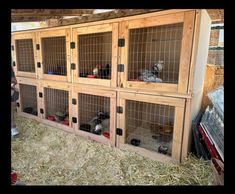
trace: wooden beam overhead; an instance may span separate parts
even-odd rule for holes
[[[95,9],[12,9],[11,11],[11,15],[14,16],[18,16],[20,17],[25,16],[29,16],[33,17],[37,16],[37,17],[41,16],[45,16],[49,17],[54,16],[80,16],[84,14],[92,14],[94,10]]]
[[[93,14],[85,16],[75,18],[65,19],[60,19],[58,25],[59,26],[77,24],[81,23],[97,21],[110,19],[124,17],[141,14],[160,11],[163,9],[116,9],[116,10],[109,12],[101,13],[97,14]]]

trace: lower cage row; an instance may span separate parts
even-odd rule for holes
[[[41,84],[35,83],[22,83],[22,80],[18,85],[20,96],[17,105],[18,113],[24,116],[34,118],[49,125],[68,131],[77,133],[103,143],[124,147],[126,145],[148,156],[155,154],[154,158],[158,159],[159,155],[163,155],[171,159],[180,160],[182,137],[185,99],[157,96],[104,90],[96,88],[90,88],[86,86],[77,87],[73,86],[48,83]]]

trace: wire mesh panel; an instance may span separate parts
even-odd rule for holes
[[[129,35],[129,43],[128,66],[128,81],[138,81],[164,83],[168,83],[177,84],[178,82],[179,71],[180,55],[183,30],[183,23],[177,23],[179,24],[174,24],[142,28],[135,29],[131,29]]]
[[[82,93],[78,94],[79,104],[79,114],[80,130],[81,130],[99,135],[102,135],[108,138],[109,138],[110,122],[110,98],[108,97],[99,96],[86,94],[80,94]]]
[[[38,115],[37,108],[37,90],[36,86],[23,84],[19,84],[20,90],[20,94],[22,110],[23,112],[37,116]]]
[[[19,39],[21,40],[16,40],[16,53],[17,65],[17,69],[18,71],[31,72],[35,72],[35,65],[34,56],[33,47],[33,43],[32,39]]]
[[[64,36],[60,36],[62,37],[52,37],[42,38],[42,54],[43,68],[44,74],[61,75],[67,75],[66,60],[66,37]]]
[[[103,33],[97,33],[85,35],[78,35],[78,44],[79,46],[78,53],[79,59],[78,57],[79,67],[79,77],[99,78],[102,79],[111,79],[111,75],[112,53],[112,32],[105,32]]]
[[[175,107],[166,105],[155,104],[129,100],[126,100],[126,116],[125,120],[126,124],[126,143],[136,146],[138,146],[154,151],[164,154],[171,155],[172,149],[173,132]]]
[[[45,106],[46,118],[49,120],[57,122],[62,124],[69,125],[69,92],[67,91],[56,89],[46,88],[44,89],[45,95]]]

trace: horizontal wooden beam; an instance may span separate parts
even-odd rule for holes
[[[14,16],[20,16],[18,17],[27,16],[31,16],[31,17],[35,16],[39,17],[40,16],[79,16],[85,14],[92,14],[94,10],[95,9],[12,9],[11,11],[11,15]]]
[[[118,9],[120,10],[116,10],[109,12],[101,13],[97,14],[93,14],[86,16],[85,16],[78,18],[62,19],[58,22],[58,26],[69,25],[82,23],[91,22],[102,20],[112,19],[117,18],[129,16],[136,15],[153,12],[160,11],[163,9]]]
[[[58,20],[62,18],[63,17],[57,16],[52,16],[48,17],[50,16],[47,17],[43,16],[45,17],[39,16],[41,17],[33,16],[26,16],[18,17],[12,16],[11,18],[11,22],[34,22],[45,21],[51,19],[58,19]]]

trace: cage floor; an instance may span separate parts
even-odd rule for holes
[[[141,156],[133,152],[125,151],[95,142],[45,125],[33,120],[21,117],[17,117],[16,123],[20,133],[19,139],[12,140],[12,148],[11,152],[12,166],[18,174],[19,181],[23,182],[27,185],[191,185],[209,185],[213,184],[212,173],[213,172],[209,161],[203,161],[191,156],[184,163],[178,164],[173,164],[161,163]]]
[[[138,127],[131,133],[129,133],[126,140],[128,144],[131,144],[131,140],[133,139],[137,139],[140,140],[140,144],[139,147],[141,147],[145,148],[149,150],[158,152],[158,147],[163,145],[168,147],[167,155],[171,155],[172,147],[172,141],[166,141],[167,137],[163,137],[160,139],[156,139],[152,138],[153,135],[157,135],[150,131],[150,129],[147,129],[142,127]]]

